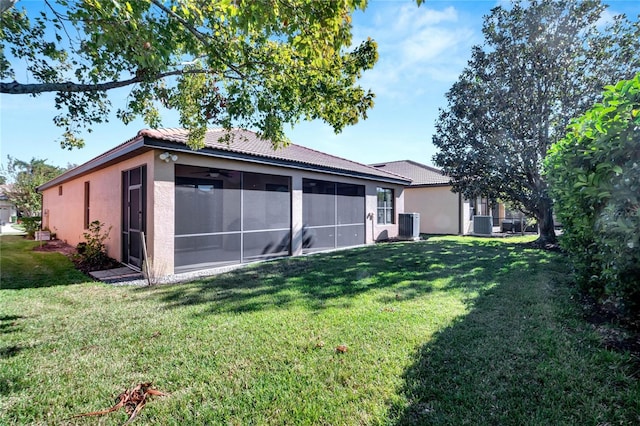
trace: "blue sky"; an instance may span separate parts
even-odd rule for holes
[[[482,43],[482,18],[494,7],[505,0],[428,0],[418,8],[414,2],[370,0],[366,12],[358,12],[354,17],[354,42],[371,37],[378,42],[379,60],[374,69],[365,73],[361,81],[363,87],[372,89],[376,94],[375,105],[368,118],[336,135],[330,126],[321,122],[302,122],[286,132],[292,142],[328,153],[363,163],[370,163],[408,159],[431,165],[435,149],[431,142],[439,109],[446,106],[445,95],[470,57],[471,46]],[[136,135],[137,131],[146,126],[140,119],[126,126],[113,116],[108,123],[94,126],[93,133],[84,135],[87,146],[81,149],[62,150],[57,141],[63,132],[51,122],[57,111],[51,94],[34,98],[22,95],[1,95],[0,100],[0,154],[4,165],[7,155],[26,160],[33,157],[47,159],[49,163],[61,166],[71,163],[80,164]],[[611,0],[608,15],[622,12],[632,19],[637,19],[640,14],[640,0]],[[110,94],[115,106],[126,97],[128,89],[121,89]],[[178,127],[178,121],[174,114],[163,116],[163,127]],[[35,0],[20,0],[17,5],[35,6]]]

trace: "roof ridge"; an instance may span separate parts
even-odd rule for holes
[[[422,168],[432,171],[442,173],[442,170],[432,166],[426,165],[426,164],[415,161],[413,160],[407,159],[405,160],[399,160],[384,162],[377,163],[373,163],[372,166],[383,166],[391,164],[405,163],[409,163]]]
[[[413,160],[403,160],[405,161],[415,165],[426,169],[432,171],[437,172],[443,174],[442,170],[435,167],[430,166],[422,163],[417,162]]]
[[[311,148],[291,142],[289,145],[293,145],[310,151],[342,160],[365,167],[372,170],[381,171],[373,166],[366,164],[357,162],[349,159],[324,152]],[[395,176],[396,176],[410,180],[408,177],[384,170],[382,172]]]

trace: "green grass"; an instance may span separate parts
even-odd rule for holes
[[[0,290],[19,289],[75,284],[87,281],[87,277],[79,271],[75,270],[73,264],[67,257],[58,253],[36,252],[32,250],[41,244],[37,241],[28,240],[21,236],[0,236]]]
[[[388,244],[270,262],[187,284],[146,288],[115,287],[51,277],[49,287],[30,283],[30,277],[19,278],[49,261],[48,257],[30,259],[26,241],[2,237],[2,289],[0,295],[0,424],[96,424],[96,418],[68,419],[75,414],[107,408],[121,391],[146,380],[171,396],[153,398],[141,412],[135,424],[320,424],[343,425],[372,424],[568,424],[634,424],[640,421],[640,389],[631,356],[603,350],[594,329],[582,320],[569,288],[565,259],[557,254],[526,248],[521,239],[432,238],[423,242]],[[101,424],[122,424],[127,418],[122,411],[100,419]],[[5,265],[11,265],[12,282],[22,283],[5,286]],[[348,345],[348,353],[337,354],[336,345]],[[27,269],[14,266],[29,261]]]

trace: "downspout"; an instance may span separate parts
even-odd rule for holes
[[[367,215],[367,219],[368,217],[371,221],[372,244],[376,242],[375,236],[375,232],[374,213],[370,212]]]

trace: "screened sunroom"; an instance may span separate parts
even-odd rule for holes
[[[181,165],[176,165],[175,178],[175,249],[174,266],[176,271],[180,271],[248,262],[274,257],[289,255],[291,250],[291,177],[232,170],[227,170]]]
[[[145,129],[129,140],[39,187],[43,195],[43,214],[49,227],[71,244],[79,244],[87,221],[98,220],[113,231],[106,244],[109,255],[133,269],[152,268],[157,276],[197,270],[205,270],[279,257],[368,244],[397,235],[396,215],[403,212],[403,188],[410,182],[408,178],[294,144],[274,150],[273,144],[250,131],[214,129],[207,130],[204,148],[195,151],[187,146],[189,132],[184,129]],[[376,213],[378,187],[390,188],[390,219],[380,220]]]

